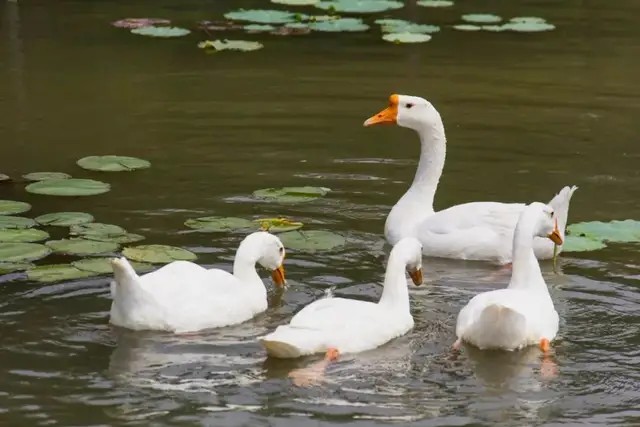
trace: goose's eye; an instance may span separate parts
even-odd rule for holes
[[[407,103],[406,106],[407,109],[411,109],[414,105],[413,103]]]
[[[552,210],[549,215],[551,216],[549,217],[553,219],[554,215],[554,213]]]
[[[284,247],[280,247],[279,250],[280,255],[282,255],[284,252]]]

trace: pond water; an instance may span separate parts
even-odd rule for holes
[[[472,200],[547,201],[564,185],[579,185],[571,205],[570,221],[640,218],[639,146],[640,4],[634,0],[541,2],[458,1],[453,8],[427,9],[412,4],[388,15],[444,26],[455,24],[462,13],[495,13],[505,16],[542,16],[557,26],[555,31],[534,34],[440,31],[429,43],[409,46],[383,42],[377,29],[356,34],[314,34],[302,37],[255,35],[239,37],[263,42],[266,48],[248,54],[206,54],[195,46],[204,34],[164,40],[136,36],[108,24],[123,17],[158,16],[192,28],[199,19],[219,19],[226,9],[264,6],[260,1],[20,1],[2,3],[0,74],[0,172],[13,176],[46,169],[111,182],[111,192],[87,198],[59,198],[26,194],[23,184],[0,184],[0,199],[24,200],[34,206],[28,217],[61,210],[88,211],[100,222],[114,223],[147,237],[145,242],[182,246],[197,252],[201,264],[229,270],[241,235],[185,233],[184,220],[205,215],[241,216],[286,214],[305,222],[308,228],[341,232],[351,243],[339,251],[310,254],[290,251],[286,263],[290,288],[281,296],[271,291],[268,311],[241,325],[184,336],[156,333],[135,333],[108,326],[108,277],[37,285],[14,274],[0,277],[0,418],[2,425],[260,425],[311,426],[337,424],[364,426],[397,423],[413,425],[631,425],[640,423],[640,265],[637,245],[613,245],[602,251],[561,255],[559,275],[545,262],[543,271],[562,321],[555,347],[556,376],[542,376],[540,353],[535,349],[507,354],[466,349],[457,357],[450,352],[457,312],[476,293],[505,286],[509,274],[485,264],[425,259],[426,286],[410,289],[415,329],[377,350],[340,360],[329,368],[325,385],[309,388],[293,387],[286,374],[317,359],[270,361],[255,340],[331,288],[335,295],[377,300],[388,250],[382,235],[385,216],[411,181],[419,152],[415,134],[396,127],[364,129],[361,122],[384,107],[390,92],[422,95],[434,103],[444,118],[448,139],[448,161],[435,202],[438,208]],[[320,201],[288,206],[247,200],[254,189],[286,185],[326,186],[334,190]],[[114,153],[150,159],[151,170],[105,175],[79,169],[74,162],[83,156]],[[39,263],[66,262],[64,257],[50,256]]]

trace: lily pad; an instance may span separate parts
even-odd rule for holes
[[[11,180],[10,176],[9,176],[5,174],[0,173],[0,182],[10,181]]]
[[[392,19],[387,19],[385,20],[379,20],[375,22],[381,24],[381,31],[384,33],[434,33],[440,31],[440,27],[435,25],[413,23],[409,21]]]
[[[554,30],[556,27],[552,24],[544,22],[510,22],[501,26],[506,30],[517,32],[541,32]]]
[[[296,203],[310,201],[326,195],[331,191],[330,188],[305,186],[303,187],[294,187],[272,188],[261,189],[253,192],[253,196],[257,198],[271,201],[275,201],[283,203]]]
[[[606,245],[603,241],[586,237],[570,235],[566,235],[564,243],[562,247],[563,252],[581,252],[592,251],[602,249],[606,247]]]
[[[226,13],[224,17],[231,20],[246,21],[261,24],[282,24],[296,21],[296,15],[290,12],[277,10],[260,10],[262,9],[244,10],[239,10]]]
[[[293,221],[283,217],[279,217],[277,218],[262,218],[254,220],[254,224],[255,223],[259,224],[261,230],[267,231],[273,233],[279,233],[297,230],[303,227],[304,224],[301,222]]]
[[[198,43],[198,48],[209,49],[214,49],[217,51],[227,50],[244,51],[244,52],[249,51],[257,50],[262,48],[264,45],[258,42],[238,40],[218,40],[210,41],[209,40]]]
[[[188,35],[191,31],[187,29],[178,27],[147,26],[131,29],[131,33],[144,36],[162,38],[171,38],[180,37]]]
[[[106,183],[99,181],[87,179],[82,179],[73,178],[69,179],[54,179],[35,182],[26,186],[25,191],[36,194],[56,196],[88,196],[106,193],[110,190],[110,185]]]
[[[383,35],[383,40],[390,42],[401,44],[402,43],[422,43],[431,40],[432,36],[427,34],[413,33],[406,32],[408,33],[392,33]]]
[[[208,216],[209,217],[202,217],[188,220],[183,224],[186,226],[193,229],[204,232],[227,232],[241,230],[254,230],[257,228],[255,223],[253,221],[242,218],[232,217]]]
[[[461,17],[463,21],[474,23],[497,23],[502,21],[502,18],[500,16],[492,14],[466,14]]]
[[[143,236],[128,233],[125,229],[117,225],[100,223],[84,223],[70,226],[70,234],[74,236],[78,236],[84,239],[103,242],[124,243],[130,243],[144,239]]]
[[[507,25],[484,25],[480,28],[485,31],[496,32],[501,32],[506,31],[508,30]]]
[[[482,27],[477,25],[465,24],[461,24],[457,25],[454,25],[452,28],[456,30],[463,31],[478,31],[482,30]]]
[[[421,0],[417,1],[417,6],[428,7],[448,7],[453,6],[454,2],[453,1],[445,0]]]
[[[25,202],[16,201],[8,200],[0,200],[0,215],[12,215],[29,211],[31,209],[31,205]]]
[[[111,263],[111,258],[88,258],[80,260],[74,261],[70,264],[81,270],[99,274],[111,274],[113,271]],[[136,272],[141,273],[149,272],[155,268],[152,264],[136,262],[130,262],[130,263]]]
[[[600,241],[624,243],[640,242],[640,221],[628,219],[629,220],[615,220],[608,222],[595,221],[572,224],[568,227],[571,236],[584,237]]]
[[[0,262],[0,275],[5,274],[11,273],[19,271],[23,271],[34,267],[34,264],[28,263],[10,263]]]
[[[404,7],[404,3],[398,1],[384,0],[335,0],[333,1],[323,1],[315,5],[317,7],[324,10],[328,10],[341,13],[375,13],[399,9]]]
[[[267,32],[272,31],[276,29],[277,28],[272,25],[264,24],[251,24],[244,26],[244,30],[248,32],[249,33],[254,33]]]
[[[130,171],[149,168],[151,165],[149,161],[134,157],[110,155],[106,155],[104,156],[91,156],[85,157],[77,161],[77,165],[87,170],[109,172]]]
[[[154,264],[164,264],[179,260],[192,261],[197,259],[197,255],[185,249],[177,247],[162,245],[142,245],[134,247],[128,247],[123,250],[123,255],[129,259],[134,261],[143,262]]]
[[[34,281],[48,283],[89,277],[95,275],[95,273],[78,269],[70,264],[54,264],[52,265],[37,266],[27,271],[27,278]]]
[[[289,249],[304,251],[308,252],[325,251],[331,250],[337,248],[346,244],[346,240],[343,236],[331,232],[315,230],[309,231],[292,231],[280,234],[279,237],[286,248]]]
[[[313,5],[319,2],[319,0],[271,0],[272,3],[279,4],[294,6],[308,6]]]
[[[0,229],[0,242],[36,242],[48,239],[49,235],[46,231],[30,228],[26,229]]]
[[[114,236],[108,235],[92,234],[81,236],[89,240],[92,240],[106,242],[110,242],[120,244],[126,244],[138,242],[144,240],[145,236],[139,234],[132,233],[128,233]]]
[[[339,18],[339,19],[324,21],[313,22],[309,24],[309,28],[314,31],[325,32],[358,32],[367,31],[370,27],[366,24],[363,23],[362,19],[358,18]]]
[[[154,18],[126,18],[112,22],[112,25],[119,28],[123,28],[132,29],[150,26],[157,25],[166,25],[170,24],[170,21],[166,19]]]
[[[71,178],[71,175],[65,173],[59,172],[34,172],[23,175],[23,179],[30,181],[40,181],[50,179],[67,179]]]
[[[509,20],[510,22],[517,23],[546,23],[546,19],[539,17],[530,17],[524,16],[526,17],[514,17]]]
[[[0,215],[0,229],[23,229],[35,227],[36,223],[33,219],[21,217]]]
[[[0,243],[0,262],[19,263],[29,261],[34,261],[45,257],[51,253],[51,249],[44,245],[36,243]]]
[[[45,214],[35,218],[35,220],[38,224],[48,226],[62,226],[66,227],[79,224],[91,223],[95,219],[91,214],[82,212],[56,212],[54,213]]]
[[[56,253],[60,254],[81,256],[90,255],[94,255],[110,253],[118,250],[120,246],[116,243],[91,240],[76,238],[78,239],[66,239],[47,241],[49,242],[44,243]]]

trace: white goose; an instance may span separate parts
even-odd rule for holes
[[[553,208],[542,203],[534,202],[527,206],[520,214],[513,241],[513,266],[511,279],[507,288],[481,293],[472,298],[458,315],[456,330],[457,340],[453,348],[459,348],[462,340],[482,349],[493,349],[514,350],[537,343],[545,353],[558,332],[559,318],[541,273],[539,265],[534,253],[533,242],[536,237],[547,238],[559,245],[563,242]]]
[[[403,237],[412,236],[418,238],[423,245],[423,253],[428,256],[474,260],[484,260],[504,264],[511,262],[511,249],[510,245],[517,220],[525,205],[520,203],[476,202],[462,204],[437,212],[433,208],[434,197],[444,165],[446,153],[446,140],[443,122],[438,112],[431,103],[422,98],[404,95],[391,95],[389,107],[365,121],[364,126],[394,123],[414,130],[419,134],[421,149],[419,164],[412,184],[409,189],[395,205],[387,217],[385,228],[385,238],[393,245]],[[566,186],[548,203],[556,210],[560,235],[564,238],[570,200],[577,187]],[[547,259],[553,257],[554,245],[547,239],[535,238],[534,248],[537,259]]]
[[[285,283],[283,263],[285,251],[279,238],[266,232],[257,232],[249,235],[242,241],[236,253],[232,274],[220,269],[208,270],[196,264],[185,261],[175,261],[155,271],[139,277],[125,257],[112,259],[115,280],[111,282],[112,305],[110,315],[110,323],[135,330],[162,330],[180,333],[225,326],[244,322],[267,308],[267,291],[255,268],[256,262],[273,272],[271,277],[276,285],[282,287]]]
[[[326,353],[328,359],[333,360],[340,354],[360,352],[378,347],[394,338],[405,334],[413,327],[414,322],[410,313],[409,298],[405,269],[409,272],[414,284],[418,285],[422,283],[421,257],[421,244],[415,238],[406,238],[397,243],[391,251],[387,265],[382,295],[378,303],[342,298],[327,298],[316,301],[305,307],[294,316],[288,325],[281,325],[273,332],[259,339],[270,356],[282,358],[292,358],[319,353]]]

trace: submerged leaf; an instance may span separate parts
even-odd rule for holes
[[[209,216],[207,217],[202,217],[188,220],[183,224],[186,226],[193,229],[204,232],[226,232],[242,230],[254,230],[256,227],[255,223],[244,218],[230,217]]]
[[[36,223],[33,219],[22,217],[11,216],[5,215],[0,215],[0,229],[23,229],[35,227]]]
[[[25,229],[0,229],[0,242],[36,242],[40,241],[45,240],[50,237],[46,231],[30,228]]]
[[[273,10],[264,10],[260,9],[246,10],[241,9],[236,11],[229,12],[224,15],[225,18],[233,20],[252,22],[262,24],[282,24],[296,21],[296,15],[293,13],[285,11]]]
[[[180,37],[188,35],[191,31],[187,29],[178,27],[145,26],[144,27],[136,28],[131,30],[131,33],[144,36],[162,38],[169,38]]]
[[[71,178],[71,175],[65,173],[59,172],[34,172],[23,175],[23,179],[30,181],[40,181],[50,179],[67,179]]]
[[[454,25],[452,28],[456,30],[463,31],[479,31],[483,28],[481,26],[468,24],[460,24],[458,25]]]
[[[197,28],[210,31],[229,31],[242,30],[244,29],[244,25],[239,24],[232,21],[222,20],[216,21],[200,21]]]
[[[310,230],[312,231],[292,231],[280,234],[279,237],[286,248],[296,250],[310,252],[331,250],[346,244],[346,239],[341,235],[325,231]]]
[[[432,37],[428,34],[410,33],[391,33],[383,35],[382,39],[389,42],[400,43],[420,43],[429,41]]]
[[[93,255],[111,253],[118,250],[119,246],[117,243],[97,241],[78,238],[66,239],[47,241],[45,244],[49,247],[56,253],[68,255],[78,255],[76,256]]]
[[[309,24],[309,28],[314,31],[325,32],[357,32],[366,31],[370,28],[368,25],[363,23],[362,19],[358,18],[340,18],[338,19],[313,22]]]
[[[34,261],[45,257],[51,253],[51,249],[44,245],[36,243],[0,243],[0,262],[10,262],[12,263],[30,261]]]
[[[323,1],[315,5],[320,9],[333,11],[343,13],[374,13],[399,9],[405,6],[401,1],[381,0],[335,0],[333,1]]]
[[[277,28],[272,25],[264,24],[252,24],[244,26],[244,30],[248,32],[249,33],[254,33],[267,32],[272,31],[276,29]]]
[[[78,160],[77,165],[87,170],[107,172],[130,171],[149,168],[151,165],[149,161],[134,157],[126,156],[107,155],[103,156],[89,156]]]
[[[0,215],[12,215],[29,211],[31,209],[31,205],[25,202],[8,200],[0,200]]]
[[[295,6],[306,6],[313,5],[319,2],[319,0],[271,0],[272,3],[279,4]]]
[[[11,273],[19,271],[23,271],[34,267],[34,264],[30,263],[22,263],[0,262],[0,275],[5,274]]]
[[[110,190],[110,185],[106,183],[99,181],[87,179],[82,179],[73,178],[69,179],[54,179],[35,182],[26,186],[25,191],[36,194],[58,196],[88,196],[106,193]]]
[[[294,187],[270,188],[257,190],[253,192],[253,196],[257,198],[271,201],[275,201],[283,203],[296,203],[309,201],[326,195],[331,191],[329,188],[321,187],[303,186],[305,187]]]
[[[98,274],[109,274],[113,273],[111,262],[112,258],[89,258],[75,261],[70,264],[80,270],[92,272]],[[130,261],[131,265],[137,273],[143,273],[151,271],[155,268],[152,264]]]
[[[275,29],[271,34],[276,35],[286,36],[293,35],[293,36],[300,35],[304,35],[308,34],[312,31],[307,24],[301,23],[289,23]]]
[[[156,25],[166,25],[170,24],[170,21],[166,19],[154,18],[126,18],[116,21],[112,22],[112,25],[119,28],[124,28],[131,29],[144,27]]]
[[[251,51],[260,49],[264,46],[259,42],[236,40],[216,40],[212,41],[209,40],[198,43],[198,48],[209,49],[214,49],[217,51],[228,50],[245,51]]]
[[[260,229],[266,231],[273,233],[280,233],[299,229],[303,227],[303,223],[301,222],[293,221],[283,217],[276,218],[262,218],[254,220],[254,223],[258,223],[260,225]]]
[[[192,261],[197,259],[197,255],[187,250],[182,248],[164,245],[139,245],[141,246],[128,247],[123,250],[123,255],[130,260],[155,264],[164,264],[179,260]]]
[[[609,222],[594,221],[571,224],[568,229],[572,236],[589,238],[595,240],[610,242],[627,243],[640,242],[640,221],[628,219],[629,220],[613,220]]]
[[[27,278],[34,281],[46,283],[76,279],[89,277],[94,275],[94,273],[88,271],[84,271],[77,268],[70,264],[56,264],[52,265],[38,266],[27,271]]]
[[[401,20],[394,20],[391,19],[387,20],[382,20],[376,21],[377,24],[380,21],[382,26],[380,30],[384,33],[434,33],[440,31],[440,27],[434,25],[413,23],[413,22]]]
[[[56,226],[69,226],[87,223],[94,221],[94,217],[90,214],[82,212],[57,212],[53,213],[45,214],[35,218],[35,221],[41,225]]]

